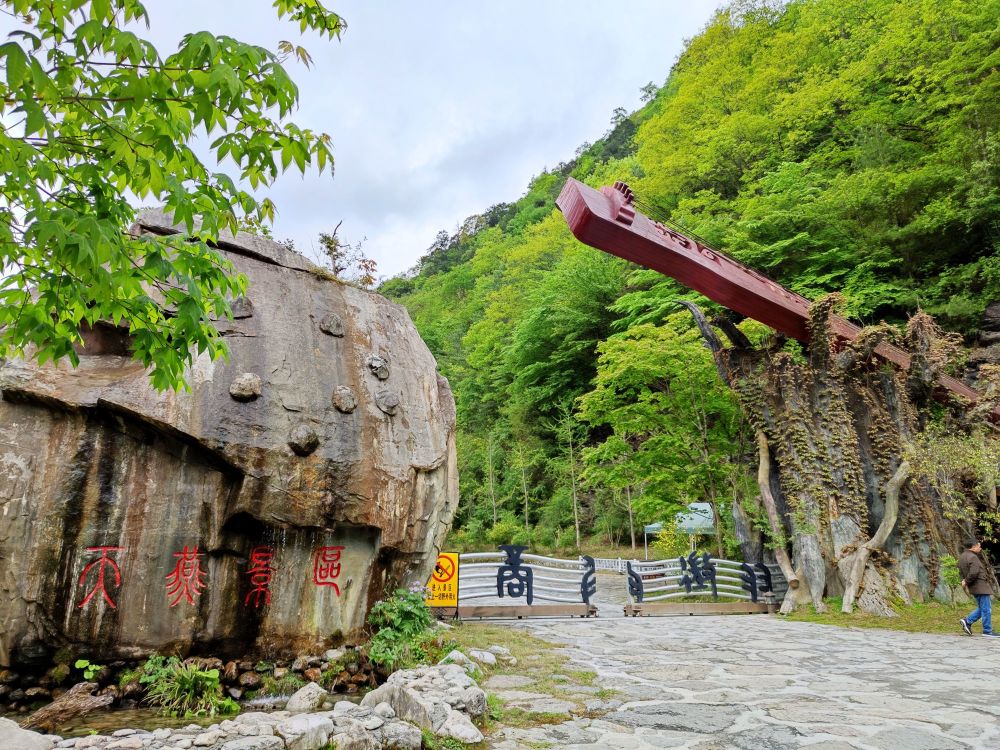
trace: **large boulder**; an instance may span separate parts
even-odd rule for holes
[[[54,744],[52,740],[33,731],[23,729],[14,722],[5,718],[0,718],[0,748],[23,750],[52,750]]]
[[[150,386],[145,369],[127,356],[129,331],[109,326],[86,331],[79,366],[36,366],[28,360],[6,361],[0,369],[0,665],[43,657],[58,643],[104,657],[209,644],[217,653],[245,651],[256,643],[303,651],[362,626],[366,610],[389,581],[424,581],[458,504],[453,395],[404,308],[370,292],[342,283],[280,244],[242,233],[220,240],[220,252],[249,278],[249,293],[234,304],[234,320],[217,322],[231,349],[230,362],[199,357],[188,374],[191,391],[159,393]],[[180,231],[156,211],[143,214],[136,231],[166,235]]]

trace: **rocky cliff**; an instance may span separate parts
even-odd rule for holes
[[[458,493],[452,394],[402,306],[335,280],[281,245],[242,233],[220,240],[220,250],[250,282],[247,298],[234,302],[234,320],[218,322],[231,348],[230,362],[198,359],[189,374],[190,392],[156,393],[143,368],[128,357],[128,331],[107,327],[86,332],[80,366],[37,367],[26,361],[7,361],[0,370],[0,665],[42,659],[61,646],[100,658],[159,650],[271,653],[311,646],[359,629],[368,606],[390,586],[424,579],[454,515]],[[161,213],[145,212],[137,230],[161,234],[178,232]]]

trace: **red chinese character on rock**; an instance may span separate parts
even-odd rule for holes
[[[265,545],[256,546],[251,552],[249,567],[247,571],[252,588],[245,598],[245,606],[249,606],[251,598],[254,598],[254,608],[260,608],[262,597],[265,605],[270,603],[270,596],[269,585],[275,569],[271,564],[274,556],[274,551],[272,547]]]
[[[100,552],[100,557],[86,565],[79,579],[79,585],[83,586],[86,579],[92,568],[98,565],[95,585],[77,607],[82,609],[94,596],[98,591],[111,608],[116,609],[116,605],[107,592],[105,585],[105,572],[106,566],[110,566],[115,578],[113,587],[118,588],[121,584],[122,579],[120,570],[115,560],[109,557],[109,553],[120,551],[124,548],[113,546],[87,547],[87,552]]]
[[[203,556],[196,547],[192,550],[185,546],[181,552],[173,554],[178,560],[173,571],[166,577],[168,598],[173,597],[170,607],[176,606],[183,597],[190,604],[194,604],[194,600],[206,586],[204,579],[205,573],[201,568],[200,558]]]
[[[338,597],[340,594],[339,584],[335,582],[341,571],[340,559],[344,546],[325,546],[317,549],[314,560],[314,583],[319,586],[332,586]]]

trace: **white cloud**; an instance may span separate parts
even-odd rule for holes
[[[341,236],[352,242],[367,236],[366,251],[378,261],[380,273],[391,276],[412,266],[441,229],[452,230],[466,216],[520,196],[533,175],[571,157],[579,143],[596,140],[607,128],[615,106],[638,107],[640,87],[651,80],[662,84],[685,39],[699,32],[718,5],[718,0],[637,0],[627,5],[587,0],[507,0],[500,2],[445,0],[327,0],[328,6],[345,16],[349,27],[339,43],[308,35],[300,42],[296,25],[278,21],[268,0],[147,0],[152,37],[163,51],[172,49],[183,33],[205,28],[273,48],[284,38],[303,44],[313,56],[313,69],[293,65],[291,72],[300,88],[301,104],[293,119],[301,125],[329,133],[334,138],[336,177],[287,173],[270,191],[279,211],[273,233],[279,238],[294,238],[297,247],[309,249],[319,231],[329,231],[343,218]]]

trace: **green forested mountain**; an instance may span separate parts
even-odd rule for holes
[[[458,403],[462,503],[457,525],[465,542],[530,541],[536,545],[572,546],[579,530],[627,541],[631,507],[635,524],[660,519],[688,501],[709,500],[728,518],[729,504],[753,497],[754,452],[734,398],[716,376],[711,359],[676,299],[696,297],[671,281],[576,243],[553,202],[568,174],[596,186],[624,179],[641,199],[721,249],[812,299],[832,289],[844,292],[848,313],[861,322],[900,322],[920,306],[954,331],[971,332],[988,303],[1000,297],[1000,0],[800,0],[787,3],[741,1],[718,13],[685,50],[643,108],[630,115],[619,109],[606,136],[579,149],[574,159],[534,178],[523,198],[469,218],[456,236],[442,232],[411,274],[384,282],[382,292],[406,305],[455,390]],[[743,323],[750,335],[765,333],[757,324]]]

